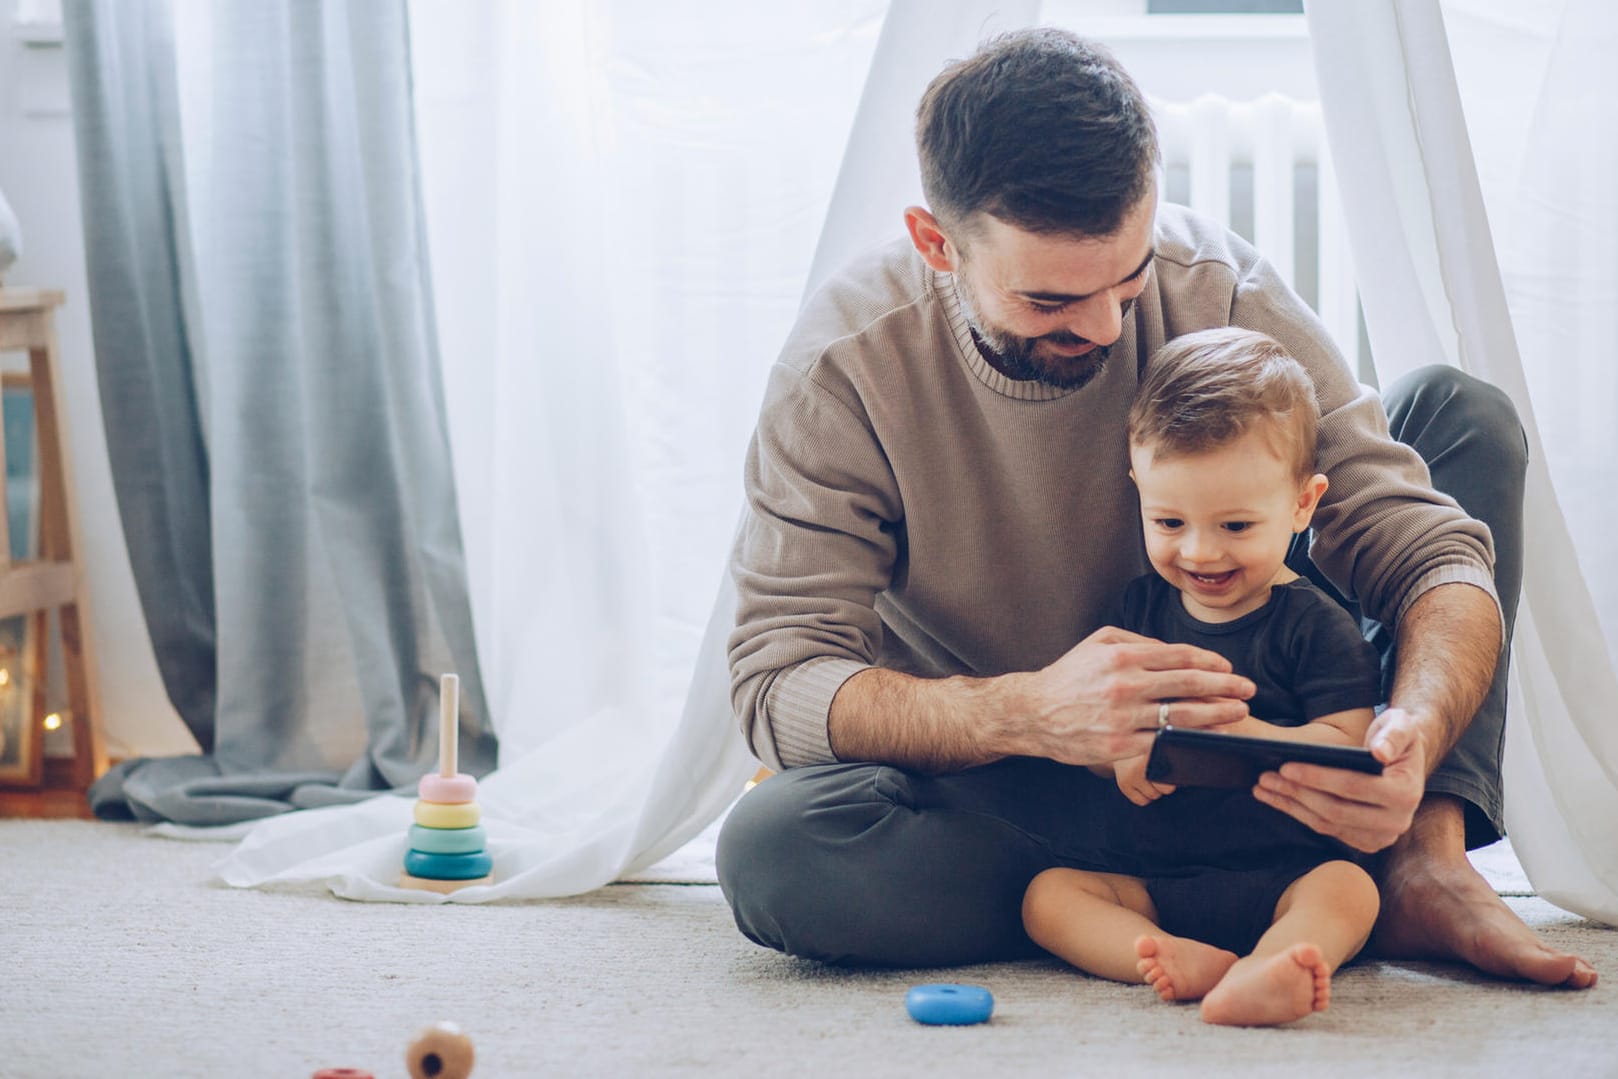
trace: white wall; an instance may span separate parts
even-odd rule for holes
[[[57,313],[62,365],[62,405],[74,472],[73,500],[77,508],[87,573],[109,753],[119,756],[191,752],[196,747],[164,694],[134,587],[113,492],[93,362],[77,173],[65,55],[51,4],[32,0],[0,0],[0,186],[21,222],[24,254],[5,276],[6,284],[59,288],[66,292],[67,304]],[[65,752],[70,745],[65,728],[47,740],[47,752]],[[4,357],[9,367],[23,360],[15,354]]]

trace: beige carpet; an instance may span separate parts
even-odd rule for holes
[[[1445,965],[1364,962],[1338,974],[1332,1009],[1286,1029],[1255,1031],[1205,1027],[1192,1008],[1161,1004],[1149,989],[1088,979],[1052,961],[980,966],[944,972],[852,972],[780,957],[737,935],[716,886],[622,884],[570,900],[484,907],[369,905],[337,900],[320,891],[238,891],[211,881],[209,867],[223,848],[145,837],[132,825],[0,820],[0,1074],[29,1079],[88,1077],[307,1077],[319,1067],[361,1067],[381,1078],[404,1076],[403,1050],[420,1027],[438,1018],[458,1021],[477,1042],[477,1077],[687,1075],[1354,1075],[1618,1076],[1618,932],[1601,929],[1529,896],[1508,901],[1550,939],[1590,957],[1605,978],[1595,990],[1576,994],[1493,982]],[[918,1027],[903,1012],[904,990],[919,981],[963,981],[989,986],[997,1000],[995,1018],[982,1028]],[[705,854],[700,843],[648,875],[702,880]],[[1495,869],[1505,891],[1515,890],[1509,855]]]

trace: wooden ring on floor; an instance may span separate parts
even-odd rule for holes
[[[455,1023],[440,1022],[424,1030],[407,1049],[406,1060],[412,1079],[468,1079],[473,1069],[475,1054],[472,1042]]]

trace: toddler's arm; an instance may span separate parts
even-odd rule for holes
[[[1374,709],[1368,708],[1349,709],[1317,718],[1301,726],[1279,726],[1250,716],[1234,723],[1213,728],[1224,733],[1318,744],[1360,747],[1364,745],[1367,732],[1375,717]]]

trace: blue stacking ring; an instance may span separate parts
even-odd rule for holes
[[[917,1022],[929,1025],[967,1025],[981,1023],[989,1019],[993,1011],[994,1001],[990,991],[980,986],[956,984],[928,984],[911,987],[906,996],[906,1009]]]
[[[489,874],[492,869],[492,857],[484,852],[457,854],[440,854],[409,850],[404,859],[404,870],[414,877],[437,880],[464,880],[475,879]]]
[[[486,846],[486,830],[480,825],[457,829],[438,829],[414,824],[409,828],[408,843],[409,849],[432,854],[459,854],[474,853],[484,850]]]

